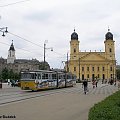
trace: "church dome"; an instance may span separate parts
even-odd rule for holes
[[[71,35],[71,40],[78,40],[78,35],[75,31],[75,28],[74,31]]]
[[[113,35],[110,31],[109,33],[110,30],[108,28],[108,31],[105,36],[105,39],[108,40],[113,40]]]

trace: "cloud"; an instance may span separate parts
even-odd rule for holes
[[[47,47],[53,47],[54,52],[47,50],[46,58],[50,63],[51,67],[59,67],[62,61],[67,59],[63,56],[70,50],[70,40],[74,27],[79,36],[80,48],[83,52],[85,50],[89,51],[90,50],[95,51],[95,50],[99,51],[100,50],[104,51],[104,45],[105,35],[107,32],[108,26],[110,26],[110,29],[113,34],[116,45],[116,56],[118,63],[120,63],[119,52],[120,51],[119,47],[120,43],[119,40],[120,36],[119,32],[120,24],[119,25],[120,17],[119,15],[120,11],[120,6],[119,8],[120,1],[118,0],[113,1],[107,0],[103,0],[99,1],[93,0],[82,1],[78,0],[50,0],[31,0],[31,1],[6,7],[1,9],[1,13],[0,16],[2,16],[0,20],[1,24],[0,28],[7,25],[9,32],[16,34],[37,44],[43,46],[45,40],[48,40]],[[6,43],[10,45],[13,38],[16,50],[16,56],[19,58],[36,58],[43,61],[43,47],[39,47],[32,44],[24,40],[12,35],[8,34],[5,38],[0,37],[0,41],[4,41]],[[3,52],[0,52],[0,56],[7,57],[7,53],[9,48],[10,47],[6,45],[0,44],[0,48],[1,48]],[[28,50],[29,52],[18,49],[17,48]],[[3,4],[3,1],[0,2]],[[8,0],[6,0],[7,4]],[[58,54],[55,53],[62,53]]]

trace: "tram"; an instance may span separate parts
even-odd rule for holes
[[[30,90],[35,91],[43,89],[61,88],[66,87],[71,87],[75,85],[76,83],[76,76],[70,73],[62,72],[52,71],[42,70],[39,70],[35,71],[22,71],[21,74],[21,89],[24,90]]]

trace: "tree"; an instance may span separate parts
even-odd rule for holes
[[[8,78],[11,79],[15,79],[13,70],[12,69],[7,73],[9,73]]]
[[[4,68],[2,71],[2,78],[5,82],[6,78],[7,80],[9,76],[9,72],[7,68]]]
[[[39,67],[40,70],[44,70],[44,62],[42,62],[44,61],[40,62]],[[50,70],[50,65],[47,63],[49,62],[45,62],[45,70]]]

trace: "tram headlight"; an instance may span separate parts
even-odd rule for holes
[[[39,81],[37,80],[34,81],[36,82],[34,83],[39,84]]]

